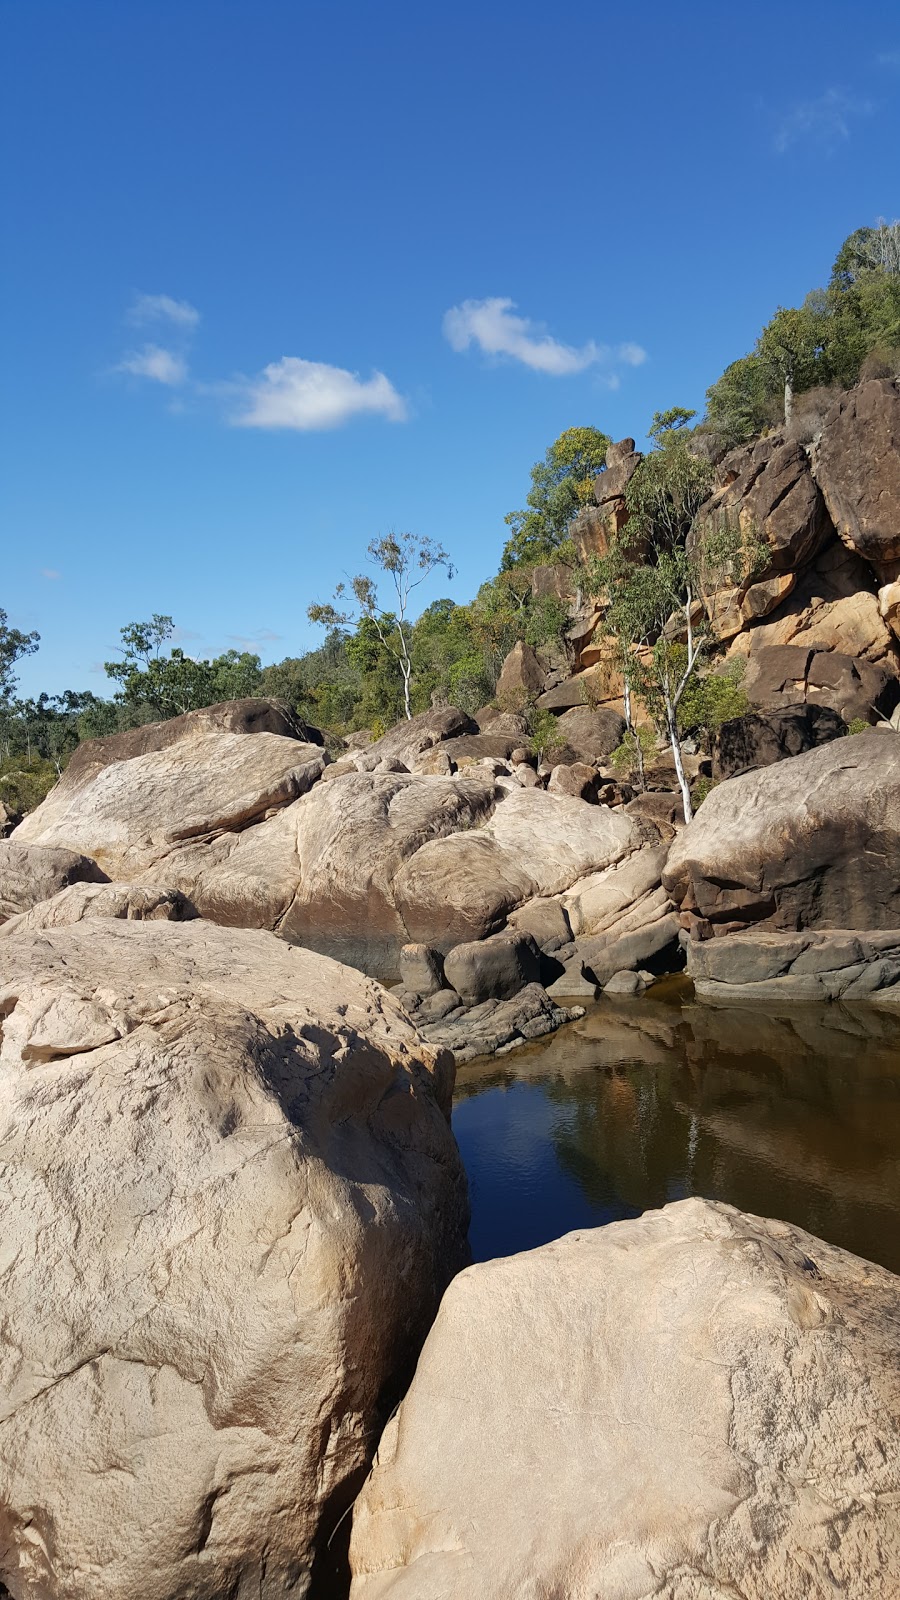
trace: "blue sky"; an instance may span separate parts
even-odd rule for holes
[[[4,295],[0,603],[17,626],[41,631],[41,651],[21,668],[21,690],[108,687],[97,665],[114,653],[120,626],[159,610],[173,615],[191,654],[249,645],[271,661],[316,643],[305,607],[362,564],[367,540],[392,528],[431,534],[452,552],[459,574],[432,589],[465,601],[497,566],[507,511],[524,503],[530,465],[565,426],[587,423],[641,438],[655,408],[702,404],[705,390],[775,309],[825,279],[840,242],[853,227],[900,213],[900,17],[895,4],[722,4],[469,3],[440,8],[394,0],[326,4],[305,0],[0,0]]]

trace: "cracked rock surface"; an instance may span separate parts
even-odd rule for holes
[[[309,1592],[314,1561],[351,1498],[448,1279],[465,1259],[466,1185],[447,1119],[453,1060],[420,1037],[393,999],[361,975],[265,934],[191,922],[93,919],[5,936],[0,959],[0,1583],[17,1600],[298,1600]]]
[[[900,1278],[786,1224],[752,1217],[721,1204],[691,1198],[635,1219],[569,1235],[540,1249],[470,1268],[449,1286],[404,1403],[383,1434],[375,1466],[354,1509],[351,1600],[537,1600],[545,1596],[648,1600],[893,1600],[900,1591]]]

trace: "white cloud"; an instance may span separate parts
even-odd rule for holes
[[[139,325],[156,321],[167,321],[180,328],[193,329],[199,323],[200,312],[187,301],[179,301],[167,295],[152,295],[142,294],[137,296],[128,314],[129,321]]]
[[[645,359],[645,353],[638,345],[630,343],[614,348],[591,341],[580,347],[569,346],[555,339],[530,320],[515,314],[516,303],[507,297],[491,297],[481,300],[468,300],[446,311],[443,320],[443,334],[454,350],[462,352],[474,344],[488,355],[510,357],[536,371],[553,376],[567,376],[579,373],[593,365],[610,363],[619,360],[635,366]]]
[[[40,575],[47,580],[58,580],[61,578],[61,574],[58,570],[47,568],[40,568]]]
[[[248,635],[241,635],[229,634],[225,636],[231,641],[241,645],[248,649],[253,649],[262,644],[280,641],[283,636],[267,627],[259,628],[255,633]]]
[[[352,417],[363,414],[376,414],[396,423],[407,417],[407,404],[385,375],[377,371],[366,381],[348,370],[295,357],[283,357],[280,361],[269,364],[258,377],[242,384],[244,408],[230,420],[235,426],[306,431],[331,429],[341,426]]]
[[[859,99],[838,88],[829,88],[819,97],[796,104],[778,123],[773,140],[775,151],[781,154],[800,142],[809,141],[827,149],[833,149],[839,144],[846,143],[851,137],[851,119],[870,115],[874,108],[870,101]]]
[[[178,386],[186,381],[188,374],[187,363],[181,355],[154,344],[146,344],[141,351],[129,354],[120,362],[116,370],[130,375],[149,379],[170,386]]]

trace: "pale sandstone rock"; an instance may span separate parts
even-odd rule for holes
[[[748,1216],[723,1205],[693,1198],[628,1221],[574,1234],[535,1251],[471,1268],[452,1282],[424,1348],[411,1389],[382,1437],[376,1464],[354,1509],[351,1600],[537,1600],[541,1596],[642,1600],[812,1600],[828,1594],[851,1600],[892,1600],[900,1590],[900,1524],[896,1503],[900,1442],[900,1279],[786,1224]]]
[[[181,740],[158,750],[88,771],[77,784],[61,782],[17,830],[19,842],[77,850],[93,857],[109,876],[131,879],[160,863],[187,841],[234,832],[289,804],[312,785],[324,770],[325,758],[321,748],[275,734],[259,733],[251,737],[238,733],[211,731]]]
[[[424,1044],[393,999],[365,977],[263,934],[224,930],[199,921],[182,924],[94,921],[4,940],[0,984],[3,1025],[0,1082],[0,1252],[4,1286],[0,1381],[0,1578],[15,1600],[275,1600],[308,1594],[313,1560],[354,1493],[376,1434],[448,1279],[464,1258],[465,1180],[447,1121],[452,1058]]]
[[[77,883],[65,888],[51,898],[41,901],[28,911],[12,918],[0,927],[0,938],[9,938],[16,934],[66,926],[94,918],[149,921],[186,921],[197,915],[188,900],[177,890],[119,883]]]
[[[443,707],[425,712],[412,719],[403,719],[380,738],[353,755],[357,770],[371,772],[386,760],[398,760],[402,768],[411,769],[417,757],[451,739],[477,733],[478,727],[467,714],[454,707]]]
[[[106,875],[90,857],[70,848],[57,847],[50,844],[26,842],[19,826],[15,838],[0,840],[0,920],[17,915],[48,899],[70,885],[83,882],[96,883],[106,881]]]

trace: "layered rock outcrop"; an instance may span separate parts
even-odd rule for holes
[[[892,379],[879,379],[865,382],[843,396],[827,415],[815,454],[816,475],[837,533],[847,546],[868,561],[885,582],[895,579],[900,561],[900,384]]]
[[[260,933],[186,924],[94,920],[5,938],[0,966],[0,1151],[4,1337],[0,1349],[0,1579],[17,1600],[209,1600],[227,1595],[305,1596],[448,1281],[465,1259],[466,1183],[448,1123],[453,1059],[423,1042],[392,998],[363,976]]]
[[[784,928],[890,929],[900,927],[900,741],[894,733],[872,731],[851,738],[839,739],[787,761],[732,778],[711,791],[691,825],[678,835],[670,851],[661,880],[691,926],[702,933],[717,926],[762,924]]]
[[[16,839],[0,840],[0,920],[13,916],[77,883],[101,883],[106,881],[106,875],[92,859],[76,850],[51,845],[27,843],[18,829]]]
[[[463,1272],[450,1286],[423,1351],[411,1389],[382,1437],[375,1466],[354,1509],[351,1600],[489,1600],[530,1595],[666,1596],[668,1600],[739,1594],[749,1600],[803,1600],[831,1592],[855,1600],[890,1600],[900,1586],[900,1523],[895,1515],[900,1407],[900,1279],[786,1224],[747,1216],[727,1206],[694,1199]]]

